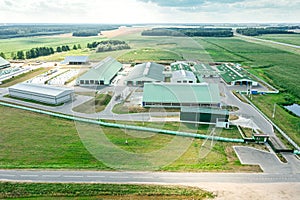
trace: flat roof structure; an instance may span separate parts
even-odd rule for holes
[[[9,62],[0,56],[0,69],[1,69],[5,68],[10,67],[10,62]]]
[[[136,85],[142,86],[145,84],[143,83],[158,82],[163,82],[165,77],[164,76],[163,72],[165,67],[163,65],[152,62],[146,62],[148,63],[144,63],[136,65],[133,69],[125,80],[126,85],[133,85],[138,86]]]
[[[193,72],[184,70],[176,70],[178,71],[173,71],[172,74],[171,82],[174,83],[197,83],[197,80]]]
[[[197,84],[184,84],[162,83],[146,83],[144,87],[143,100],[143,106],[148,107],[173,107],[192,106],[215,107],[220,107],[221,103],[219,89],[217,84],[209,84],[205,83]]]
[[[66,58],[65,56],[65,60],[61,63],[64,64],[77,65],[84,64],[88,63],[88,56],[67,56]]]
[[[16,85],[15,85],[8,88],[10,96],[23,99],[27,99],[45,103],[50,104],[60,104],[71,100],[73,95],[73,90],[69,88],[56,87],[47,85],[34,84],[28,83],[21,83]]]
[[[236,64],[233,66],[232,66],[228,64],[224,64],[217,67],[223,80],[227,83],[233,85],[244,85],[242,84],[256,86],[258,85],[258,82],[254,80],[246,73],[245,73],[244,69],[239,66],[241,65]]]
[[[182,107],[181,110],[181,112],[194,113],[205,113],[210,114],[225,115],[229,115],[229,111],[224,109],[207,108],[201,107]]]
[[[211,108],[195,107],[182,107],[181,109],[180,116],[180,120],[184,122],[195,123],[202,123],[215,124],[219,122],[228,122],[229,117],[229,113],[227,110]]]
[[[171,64],[171,67],[172,71],[181,70],[192,71],[190,65],[185,62],[181,61],[177,61],[177,62]]]
[[[103,60],[92,67],[91,69],[81,76],[76,80],[76,84],[81,86],[88,85],[108,85],[110,84],[112,80],[123,67],[123,65],[112,57],[108,57]]]

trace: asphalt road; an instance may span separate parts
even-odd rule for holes
[[[295,183],[300,182],[300,174],[265,173],[181,173],[159,172],[130,172],[124,171],[120,172],[94,171],[52,171],[42,170],[44,171],[36,170],[0,170],[0,181],[15,181],[38,182],[51,182],[70,183],[68,182],[77,183],[124,183],[147,184],[179,184],[213,183]]]
[[[259,38],[249,36],[245,36],[237,33],[235,31],[235,36],[236,36],[248,39],[259,41],[263,42],[276,44],[285,46],[295,48],[300,49],[300,46],[291,44],[284,43],[271,40],[267,40]]]

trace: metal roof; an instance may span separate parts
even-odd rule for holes
[[[70,62],[77,62],[84,63],[88,62],[88,56],[66,56],[64,62],[63,60],[62,64],[66,64]]]
[[[22,83],[9,87],[9,89],[17,90],[30,93],[40,94],[50,96],[58,96],[66,92],[73,92],[73,90],[69,88],[56,87],[47,85],[34,84],[28,83]]]
[[[176,103],[202,103],[215,104],[220,103],[220,94],[219,89],[217,84],[209,84],[205,83],[195,84],[183,84],[161,83],[147,83],[144,85],[143,102],[156,102],[167,103],[171,102]]]
[[[189,64],[186,63],[182,61],[178,61],[176,62],[171,64],[171,69],[174,71],[179,70],[183,70],[192,71],[189,65]]]
[[[9,62],[0,56],[0,66],[2,66],[10,64]]]
[[[123,65],[119,62],[115,60],[115,59],[111,57],[108,57],[103,60],[95,65],[88,71],[77,79],[77,82],[81,80],[96,80],[100,81],[100,80],[104,81],[104,84],[108,85],[113,77],[122,69]]]
[[[158,81],[164,81],[164,74],[163,76],[164,67],[163,65],[152,62],[147,62],[149,63],[144,63],[136,65],[130,73],[126,79],[126,81],[134,81],[138,79],[140,80],[142,79],[146,81],[151,81],[149,80]]]
[[[205,113],[212,114],[225,115],[229,115],[229,114],[228,110],[220,109],[216,109],[200,107],[182,107],[181,110],[181,112],[196,113]]]
[[[229,83],[235,81],[253,81],[253,79],[245,73],[243,69],[238,65],[237,64],[234,66],[229,66],[228,64],[224,64],[220,66],[217,66],[218,70],[221,71],[221,76],[225,81],[225,82]]]
[[[172,78],[175,79],[182,79],[186,78],[187,79],[191,79],[195,80],[196,78],[193,72],[188,71],[184,70],[179,70],[177,71],[173,71],[172,74]]]

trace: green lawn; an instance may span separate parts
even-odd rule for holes
[[[206,153],[207,148],[200,148],[204,141],[195,139],[144,132],[125,130],[81,123],[76,123],[76,127],[73,121],[63,120],[48,116],[0,106],[0,130],[1,134],[0,153],[0,168],[35,168],[70,169],[96,169],[107,170],[111,169],[105,163],[112,162],[111,168],[122,169],[144,169],[148,167],[147,161],[140,159],[143,156],[156,155],[157,160],[153,160],[149,157],[152,165],[163,165],[157,170],[186,171],[246,171],[260,171],[259,166],[242,166],[232,149],[233,144],[217,142],[213,145],[211,151]],[[158,124],[154,123],[145,126],[183,131],[188,128],[175,123]],[[236,130],[223,131],[219,136],[230,137],[238,137]],[[204,134],[208,134],[207,127],[202,126],[200,132]],[[167,159],[160,159],[163,154],[166,158],[170,159],[170,163],[160,163]],[[205,161],[199,158],[199,152],[201,156],[205,155]],[[204,145],[210,147],[211,142],[207,141]],[[127,139],[128,143],[124,143]],[[164,149],[165,145],[168,149]],[[162,154],[160,150],[164,150]],[[98,161],[97,158],[103,162]]]
[[[260,36],[256,37],[259,38],[269,40],[285,43],[289,44],[296,45],[300,46],[300,34],[268,34]]]
[[[77,106],[78,107],[73,108],[73,111],[77,112],[90,114],[93,113],[97,113],[103,111],[109,103],[112,97],[112,94],[110,93],[106,94],[99,94],[95,95],[92,99],[82,104]]]
[[[67,183],[63,184],[57,183],[16,183],[0,182],[0,198],[21,199],[69,199],[134,199],[132,200],[141,199],[206,199],[215,197],[212,193],[195,187],[173,186],[144,185],[120,184],[81,184]]]

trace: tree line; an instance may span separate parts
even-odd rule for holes
[[[41,56],[47,56],[55,53],[70,51],[71,49],[68,45],[64,45],[60,46],[57,46],[55,50],[51,47],[43,47],[33,48],[27,51],[17,51],[16,53],[12,53],[11,56],[11,58],[15,60],[18,59],[22,60],[23,59],[28,59],[37,58]],[[79,43],[78,45],[74,45],[72,49],[75,50],[80,49],[81,49],[81,47]]]
[[[98,24],[80,24],[76,25],[72,24],[61,25],[57,24],[50,24],[46,25],[40,24],[41,25],[19,24],[14,25],[12,24],[7,24],[9,25],[4,25],[0,26],[0,39],[12,38],[21,37],[37,36],[48,35],[53,35],[67,33],[75,33],[75,35],[79,33],[78,37],[79,36],[81,35],[85,33],[83,32],[96,32],[97,34],[102,31],[111,30],[119,28],[120,25]],[[86,31],[81,31],[84,30]]]
[[[96,52],[117,51],[116,50],[130,49],[130,47],[125,41],[115,40],[106,40],[108,41],[104,41],[89,43],[88,42],[87,47],[91,49],[92,48],[96,48]]]
[[[185,36],[190,37],[231,37],[233,36],[233,32],[231,28],[154,28],[150,30],[146,30],[142,32],[142,36],[164,36],[183,37]]]
[[[283,26],[281,27],[275,27],[257,28],[240,28],[236,30],[237,33],[248,36],[257,36],[265,34],[294,34],[296,33],[288,30],[299,29],[300,27],[298,26]]]

